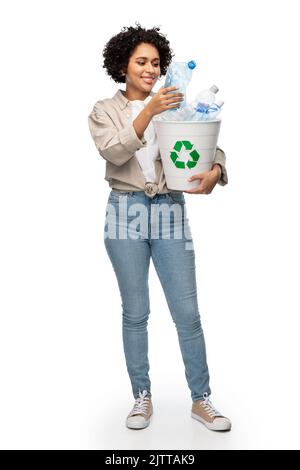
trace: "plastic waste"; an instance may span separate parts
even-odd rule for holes
[[[190,103],[188,105],[181,109],[179,109],[173,114],[174,118],[174,120],[181,121],[187,121],[196,119],[197,112],[194,105]]]
[[[218,115],[220,114],[222,106],[223,106],[224,102],[225,101],[220,100],[216,100],[203,114],[202,112],[202,119],[200,120],[207,120],[212,121],[210,120],[215,120]]]
[[[175,93],[180,92],[184,94],[184,100],[180,103],[178,108],[171,108],[154,117],[154,120],[161,121],[210,121],[215,120],[221,111],[224,101],[220,100],[215,100],[216,94],[220,89],[215,85],[213,85],[208,89],[203,90],[197,94],[194,100],[189,103],[186,102],[186,88],[192,77],[192,71],[197,64],[193,61],[187,63],[183,62],[172,62],[167,71],[164,87],[176,86],[178,87],[176,91],[169,93]]]
[[[219,90],[219,89],[216,85],[212,85],[209,89],[201,91],[201,92],[197,94],[195,99],[193,102],[198,112],[204,112],[214,103],[215,99],[215,95]]]
[[[192,72],[196,65],[196,61],[192,60],[187,63],[185,62],[178,62],[174,61],[169,65],[166,76],[165,80],[164,87],[176,86],[180,87],[173,92],[177,93],[183,93],[184,99],[179,103],[181,108],[186,107],[186,89],[191,80],[192,76]],[[176,108],[172,108],[166,112],[172,111],[176,111]]]

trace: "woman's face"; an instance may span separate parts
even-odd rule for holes
[[[130,91],[131,94],[135,93],[141,96],[148,96],[148,95],[155,84],[160,74],[160,60],[158,51],[156,47],[150,44],[144,43],[140,43],[135,49],[131,57],[130,57],[126,73],[126,91]]]

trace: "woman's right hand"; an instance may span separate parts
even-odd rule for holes
[[[176,86],[172,86],[170,87],[161,87],[158,91],[152,98],[145,107],[152,116],[156,115],[160,113],[169,109],[179,108],[181,102],[184,98],[184,93],[170,93],[171,90],[174,90],[180,88]]]

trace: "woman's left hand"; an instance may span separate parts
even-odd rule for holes
[[[210,194],[215,186],[218,182],[221,176],[221,169],[219,165],[215,164],[213,168],[209,171],[201,173],[192,176],[187,180],[190,182],[195,180],[199,180],[199,186],[193,189],[182,191],[191,194]]]

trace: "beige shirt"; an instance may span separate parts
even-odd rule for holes
[[[131,101],[127,99],[119,88],[113,97],[97,101],[88,117],[88,121],[90,132],[99,153],[106,161],[106,170],[105,177],[112,189],[127,191],[133,191],[144,190],[146,181],[144,175],[136,157],[135,152],[139,149],[148,145],[144,133],[140,140],[137,135],[131,120],[132,110]],[[154,162],[155,166],[156,182],[159,193],[165,193],[170,191],[167,187],[166,183],[160,155],[160,153]],[[214,163],[218,163],[222,168],[221,178],[218,183],[223,186],[228,183],[227,171],[225,167],[226,159],[225,153],[217,146]],[[151,97],[156,93],[150,92]]]

